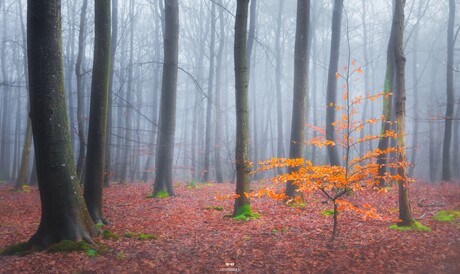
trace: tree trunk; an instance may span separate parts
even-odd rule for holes
[[[293,103],[291,129],[290,148],[289,159],[303,158],[305,125],[306,113],[307,79],[308,79],[308,58],[307,49],[310,14],[310,0],[297,0],[297,7],[296,32],[295,44],[294,63],[294,84]],[[294,198],[301,197],[301,194],[295,190],[299,187],[292,181],[288,181],[286,187],[285,194],[289,197]],[[288,173],[299,171],[299,167],[289,167]]]
[[[84,202],[74,164],[70,139],[66,109],[62,60],[61,37],[61,4],[59,0],[40,1],[28,0],[28,24],[27,31],[30,90],[30,109],[35,148],[38,180],[40,194],[42,215],[38,230],[29,240],[29,244],[36,244],[46,247],[52,244],[64,240],[85,241],[92,242],[92,237],[100,233],[92,221]]]
[[[398,153],[398,163],[399,163],[397,171],[400,178],[398,181],[399,205],[399,216],[400,222],[398,222],[398,226],[409,226],[413,224],[414,220],[412,219],[408,188],[408,180],[407,171],[405,165],[406,161],[405,148],[405,102],[406,98],[405,83],[405,65],[406,59],[403,52],[404,13],[405,0],[396,0],[395,3],[393,23],[395,27],[395,36],[393,48],[395,55],[395,64],[396,98],[396,103],[395,107],[397,127],[397,147],[400,151]]]
[[[111,30],[110,17],[110,0],[100,0],[95,2],[95,38],[91,94],[90,113],[88,133],[88,143],[84,196],[88,209],[94,223],[99,224],[108,222],[103,218],[102,206],[104,171],[106,131],[107,123],[107,113],[108,91],[110,68],[110,34]]]
[[[111,19],[112,25],[112,31],[110,45],[110,64],[108,96],[107,115],[106,137],[105,146],[105,156],[104,179],[104,186],[109,186],[112,169],[111,157],[112,153],[112,120],[113,122],[112,113],[113,113],[112,108],[113,89],[115,66],[115,58],[117,46],[118,38],[118,0],[112,0],[112,15]]]
[[[177,0],[165,0],[165,21],[164,44],[164,57],[163,74],[160,107],[160,117],[157,152],[156,159],[156,174],[153,191],[153,194],[156,195],[161,192],[167,192],[170,196],[174,195],[172,184],[172,176],[176,117],[177,74],[178,70],[178,51],[179,29],[179,9]]]
[[[81,68],[85,50],[86,25],[86,21],[87,7],[88,0],[84,0],[83,5],[81,9],[80,24],[79,40],[78,45],[78,52],[75,71],[76,75],[77,87],[77,121],[78,127],[79,147],[79,151],[77,163],[77,174],[81,180],[84,164],[86,144],[85,138],[84,119],[84,98],[83,77],[82,68]]]
[[[223,183],[224,181],[223,176],[221,154],[222,136],[222,107],[221,96],[222,74],[222,65],[224,45],[225,45],[224,10],[220,8],[219,16],[220,24],[220,35],[218,52],[216,58],[216,81],[215,116],[216,117],[215,124],[215,159],[216,179],[217,183]]]
[[[282,16],[284,8],[284,0],[280,0],[279,3],[278,15],[276,31],[275,43],[276,57],[275,55],[276,61],[275,84],[276,88],[276,95],[277,101],[276,105],[277,121],[277,152],[276,154],[278,158],[284,158],[285,156],[283,126],[283,120],[282,97],[283,99],[282,90],[281,75],[283,70],[282,67],[282,59],[281,52],[282,54],[281,43],[281,36],[283,20],[282,21]],[[277,169],[278,174],[283,174],[285,171],[285,169],[281,167]]]
[[[338,66],[340,47],[341,26],[341,22],[343,10],[343,0],[334,0],[334,4],[332,20],[331,46],[328,73],[326,101],[326,140],[336,142],[335,133],[335,129],[332,123],[335,122],[335,109],[337,93],[337,81],[336,74],[338,71]],[[338,153],[338,144],[334,146],[328,146],[327,148],[330,164],[334,166],[340,165],[340,161]]]
[[[453,77],[454,65],[453,67],[454,59],[454,34],[455,12],[455,0],[449,0],[449,14],[447,30],[447,65],[446,72],[447,86],[446,90],[447,100],[445,119],[442,162],[442,180],[447,181],[451,180],[452,176],[451,169],[450,150],[452,135],[452,121],[454,110],[454,84]]]
[[[248,89],[249,71],[246,56],[246,46],[247,38],[246,33],[247,29],[248,9],[248,4],[249,0],[237,0],[237,9],[235,23],[234,60],[235,68],[235,88],[236,110],[236,145],[235,160],[237,181],[236,184],[236,194],[240,196],[235,200],[234,213],[235,216],[248,211],[251,204],[249,198],[244,195],[250,191],[250,185],[249,174],[250,170],[249,161],[249,121],[248,98]]]
[[[210,167],[211,133],[212,128],[211,126],[212,116],[213,94],[213,88],[215,60],[215,43],[216,27],[216,23],[215,8],[216,4],[212,2],[211,13],[211,34],[209,50],[210,65],[209,66],[208,88],[207,97],[206,125],[205,141],[204,168],[203,182],[208,182],[209,180]]]

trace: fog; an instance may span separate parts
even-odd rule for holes
[[[211,182],[216,179],[215,162],[222,162],[224,181],[233,181],[235,177],[234,161],[236,128],[235,111],[235,81],[233,52],[236,0],[180,0],[179,4],[180,18],[176,126],[173,170],[175,179],[202,181],[207,171]],[[163,43],[164,25],[163,0],[118,0],[118,23],[113,82],[111,90],[111,130],[109,130],[110,172],[113,181],[139,181],[146,173],[153,179],[155,155],[158,126],[163,59]],[[405,9],[404,50],[406,58],[406,151],[408,159],[414,166],[408,169],[411,176],[424,181],[440,181],[446,105],[446,73],[448,1],[407,0]],[[276,157],[288,157],[290,140],[294,73],[294,51],[296,16],[296,0],[259,0],[256,5],[254,43],[249,64],[250,158],[253,163]],[[0,64],[0,180],[13,182],[17,179],[26,135],[28,112],[26,49],[26,1],[3,0],[0,4]],[[392,19],[392,0],[369,1],[349,0],[344,2],[338,73],[344,75],[352,69],[361,67],[362,73],[352,75],[349,87],[343,88],[344,79],[339,76],[337,87],[337,103],[341,105],[342,94],[346,89],[350,96],[364,96],[381,93],[384,88],[387,49]],[[79,102],[75,69],[78,55],[82,0],[62,0],[62,42],[67,108],[76,164],[80,148],[86,146],[94,40],[94,8],[90,1],[87,10],[81,63],[82,87]],[[325,128],[327,76],[331,43],[331,24],[333,1],[316,0],[311,2],[307,114],[306,140],[320,136]],[[460,81],[458,75],[460,70],[459,41],[454,46],[454,111],[450,163],[454,180],[459,178],[459,100]],[[357,120],[379,118],[382,114],[382,97],[358,107]],[[306,144],[304,157],[322,165],[329,162],[326,150]],[[209,171],[205,169],[206,131],[210,132]],[[211,20],[216,24],[214,48],[211,48]],[[379,134],[381,129],[378,123],[370,129],[366,129],[365,134]],[[207,104],[211,105],[210,128],[207,129]],[[31,178],[34,157],[30,157],[27,174]],[[378,140],[366,143],[366,149],[376,148]],[[78,126],[78,103],[80,107],[82,128]],[[457,21],[454,27],[455,39],[460,28]],[[121,178],[123,168],[127,169],[127,174]],[[210,59],[215,63],[210,71]],[[217,127],[221,132],[216,139]],[[460,18],[458,7],[456,19]],[[214,5],[215,15],[211,16]]]

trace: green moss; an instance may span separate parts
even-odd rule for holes
[[[130,232],[126,232],[124,235],[124,237],[129,238],[137,238],[139,240],[155,240],[159,238],[156,235],[143,233]]]
[[[394,224],[388,227],[391,229],[397,230],[400,231],[418,231],[427,232],[431,232],[431,228],[427,227],[416,221],[414,221],[412,225],[408,226],[398,226],[398,224]]]
[[[260,214],[257,213],[252,211],[249,204],[244,204],[238,208],[236,213],[233,217],[234,220],[247,221],[245,220],[252,219],[256,219],[260,217]]]
[[[452,222],[455,220],[460,219],[460,210],[443,210],[445,211],[440,211],[436,213],[436,215],[432,218],[434,219],[441,222]]]
[[[295,202],[293,203],[286,204],[288,205],[288,207],[300,208],[304,208],[306,206],[305,203],[301,202]]]
[[[334,214],[334,210],[332,209],[327,209],[329,210],[325,210],[321,212],[322,215],[329,216],[333,216]]]
[[[97,228],[101,228],[105,226],[104,225],[103,223],[97,223],[96,226]]]
[[[119,235],[108,230],[104,230],[102,234],[103,238],[105,239],[109,239],[118,240],[120,238]]]
[[[21,244],[16,244],[5,248],[1,250],[0,251],[0,256],[11,256],[15,255],[20,256],[24,256],[43,250],[42,248],[36,245],[31,245],[28,243],[19,243]]]
[[[206,210],[211,210],[222,211],[225,209],[221,206],[207,206],[203,208]]]
[[[155,196],[155,198],[167,198],[169,197],[169,193],[165,191],[162,191],[158,192]]]
[[[91,245],[89,244],[85,241],[81,241],[77,242],[70,240],[64,240],[60,242],[59,242],[48,247],[47,251],[51,253],[58,252],[65,252],[82,251],[86,251],[90,249],[91,249]]]

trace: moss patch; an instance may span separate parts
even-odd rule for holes
[[[323,210],[321,213],[322,215],[327,216],[332,216],[334,215],[334,211],[333,209],[329,209],[327,210]]]
[[[221,206],[207,206],[203,208],[206,210],[211,210],[222,211],[225,209]]]
[[[159,238],[156,235],[143,233],[131,232],[126,232],[124,235],[124,237],[129,238],[137,238],[139,240],[155,240]]]
[[[416,221],[415,220],[411,226],[398,226],[396,223],[388,227],[391,229],[401,231],[415,231],[430,232],[432,231],[431,228],[427,227]]]
[[[252,211],[249,204],[246,204],[238,208],[237,212],[233,217],[234,220],[247,221],[245,220],[252,219],[256,219],[260,217],[260,214],[257,213]]]
[[[36,245],[31,245],[28,243],[19,243],[21,244],[16,244],[5,248],[1,250],[0,251],[0,256],[11,256],[15,255],[20,256],[25,256],[31,254],[35,252],[38,252],[43,250],[44,249]]]
[[[288,203],[287,205],[288,207],[301,208],[305,208],[306,204],[305,206],[305,203],[301,202],[294,202],[292,203]]]
[[[121,237],[115,233],[108,230],[104,230],[102,234],[103,238],[106,239],[110,239],[117,240]]]
[[[75,242],[71,240],[64,240],[60,242],[52,245],[46,250],[51,253],[60,252],[65,252],[82,251],[86,251],[90,249],[91,249],[91,245],[84,241]]]
[[[166,198],[170,197],[169,193],[166,191],[161,191],[156,194],[152,193],[151,193],[146,196],[148,198]]]
[[[458,219],[460,219],[460,210],[443,210],[445,211],[440,211],[436,213],[436,215],[432,218],[440,222],[452,222]]]

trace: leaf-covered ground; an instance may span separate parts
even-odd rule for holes
[[[150,191],[150,185],[144,184],[115,185],[105,190],[105,211],[110,224],[104,228],[123,236],[118,240],[97,238],[98,242],[109,248],[107,253],[93,257],[83,252],[61,253],[40,252],[22,257],[16,256],[0,257],[0,273],[28,272],[33,273],[68,272],[127,273],[211,273],[236,270],[248,273],[460,273],[460,221],[444,223],[433,220],[433,216],[438,210],[460,209],[460,184],[431,185],[416,184],[411,187],[411,198],[414,215],[420,222],[432,228],[432,232],[400,232],[388,229],[390,221],[371,220],[365,221],[351,213],[342,213],[340,217],[339,235],[333,244],[330,240],[332,217],[323,216],[320,212],[331,207],[317,195],[308,196],[305,208],[287,207],[269,199],[254,199],[251,207],[262,215],[259,219],[247,221],[235,221],[224,216],[232,212],[232,200],[220,201],[213,198],[218,195],[233,193],[234,185],[205,184],[193,189],[186,188],[185,184],[175,183],[176,197],[161,199],[146,198]],[[0,248],[27,240],[37,228],[40,215],[39,192],[32,187],[29,193],[12,191],[10,186],[0,185]],[[368,194],[349,198],[359,204],[365,201],[393,212],[397,209],[396,192],[392,189],[387,195]],[[141,240],[123,237],[126,232],[138,232],[158,235],[157,240]],[[221,205],[224,211],[218,210]]]

